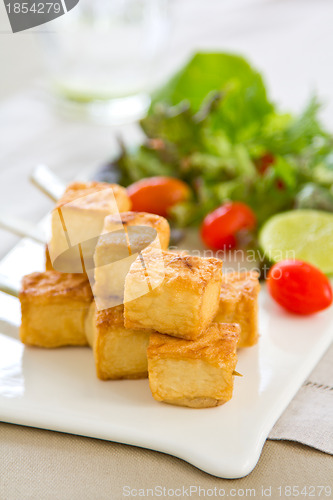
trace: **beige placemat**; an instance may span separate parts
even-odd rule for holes
[[[0,500],[121,500],[127,498],[139,498],[139,490],[151,489],[156,493],[156,487],[176,490],[183,488],[188,491],[191,486],[206,490],[225,490],[224,498],[230,497],[238,498],[262,498],[262,487],[273,500],[288,498],[289,488],[295,486],[300,489],[311,486],[317,487],[329,485],[333,474],[333,461],[331,456],[299,444],[292,443],[267,441],[257,466],[249,476],[236,480],[227,480],[213,477],[176,458],[160,453],[124,445],[52,432],[6,424],[0,424]],[[196,499],[205,497],[197,491],[190,497],[185,494],[180,498],[189,498]],[[126,486],[134,490],[133,495],[125,496]],[[151,494],[145,498],[161,498],[158,494]],[[221,498],[218,494],[208,498]],[[322,494],[320,498],[333,498]],[[170,494],[163,498],[173,498]],[[235,490],[240,493],[235,497]],[[315,489],[316,494],[315,499],[319,498]]]
[[[269,439],[280,440],[290,440],[299,442],[318,449],[326,453],[333,454],[333,344],[304,383],[283,414],[273,428],[269,435]]]

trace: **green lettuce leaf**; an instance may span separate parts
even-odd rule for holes
[[[256,213],[259,226],[268,218],[276,213],[299,206],[314,207],[331,210],[333,195],[333,138],[322,126],[318,117],[320,106],[315,98],[311,99],[304,111],[296,116],[280,112],[268,99],[262,77],[244,58],[235,55],[220,53],[198,53],[168,82],[153,95],[151,107],[148,114],[140,123],[146,138],[143,144],[134,151],[123,148],[122,154],[111,166],[117,170],[120,183],[126,186],[142,178],[159,175],[165,175],[179,178],[187,182],[192,191],[191,199],[174,207],[171,212],[174,223],[183,226],[200,223],[207,213],[228,200],[239,200],[249,205]]]
[[[223,128],[231,137],[235,138],[241,129],[245,129],[251,125],[260,126],[260,121],[273,110],[272,104],[268,101],[264,84],[261,75],[249,65],[245,59],[236,55],[220,53],[198,53],[163,87],[154,93],[149,115],[154,114],[156,105],[163,103],[173,107],[186,99],[191,109],[194,113],[198,112],[207,96],[213,92],[222,92],[223,97],[213,115],[212,124],[213,128]]]

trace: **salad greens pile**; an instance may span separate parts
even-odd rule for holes
[[[319,103],[313,98],[300,116],[280,113],[268,97],[261,75],[241,57],[223,53],[199,53],[164,86],[155,93],[148,115],[139,123],[146,136],[145,142],[134,151],[125,149],[113,165],[118,170],[120,183],[126,186],[144,177],[157,176],[172,176],[187,181],[192,191],[191,199],[174,207],[172,212],[175,222],[181,226],[199,223],[206,214],[227,200],[238,200],[250,205],[256,214],[260,225],[273,214],[293,208],[310,208],[333,211],[333,137],[323,128],[318,119]]]

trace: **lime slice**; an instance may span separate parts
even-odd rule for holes
[[[321,211],[303,209],[305,210],[295,210],[279,214],[272,217],[265,223],[260,232],[259,237],[259,243],[265,254],[268,259],[273,262],[277,262],[286,259],[299,259],[310,263],[316,266],[327,274],[333,274],[333,214]]]

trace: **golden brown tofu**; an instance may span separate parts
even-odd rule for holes
[[[130,227],[102,234],[99,238],[94,253],[94,283],[93,290],[96,303],[98,309],[109,308],[124,303],[124,291],[125,279],[129,271],[131,266],[138,256],[140,252],[148,247],[155,248],[160,250],[160,242],[157,236],[156,230],[150,226],[130,226]]]
[[[88,341],[93,346],[97,375],[101,380],[116,379],[135,379],[147,377],[148,366],[147,365],[147,347],[151,330],[144,330],[136,331],[124,328],[123,305],[118,306],[100,311],[94,310],[92,306],[90,311],[86,329]]]
[[[112,307],[123,303],[125,277],[130,267],[136,256],[131,256],[128,245],[128,239],[124,230],[101,235],[96,246],[94,254],[94,279],[93,292],[98,310]]]
[[[250,272],[238,273],[236,272],[223,275],[222,282],[219,306],[217,314],[214,321],[218,322],[233,323],[238,323],[241,328],[241,332],[238,347],[248,347],[258,343],[258,296],[260,289],[257,272]]]
[[[81,267],[78,271],[77,263],[80,264],[81,255],[77,245],[88,240],[99,237],[103,230],[104,218],[110,214],[118,214],[123,211],[128,211],[131,207],[131,202],[127,195],[126,189],[115,184],[100,183],[96,182],[80,183],[77,182],[70,184],[52,212],[51,231],[51,238],[49,246],[50,259],[52,264],[57,270],[69,272],[83,272]],[[61,270],[56,259],[65,253],[64,260],[61,261]],[[67,255],[69,247],[73,250]]]
[[[139,258],[133,263],[125,281],[125,326],[129,328],[150,328],[159,332],[186,339],[192,340],[198,337],[207,327],[213,319],[217,311],[222,277],[222,261],[218,259],[197,257],[169,252],[149,252],[142,252],[144,263]]]
[[[42,273],[33,273],[23,278],[20,296],[22,319],[20,331],[20,337],[23,344],[49,348],[71,345],[80,346],[87,345],[85,330],[85,319],[92,300],[92,294],[89,283],[85,276],[76,274],[67,274],[54,271],[47,271]]]
[[[80,203],[73,205],[79,208],[99,211],[104,210],[111,214],[110,209],[113,210],[113,200],[110,196],[109,189],[113,189],[112,190],[117,206],[119,212],[129,211],[131,207],[131,202],[128,196],[125,188],[117,184],[112,184],[93,181],[88,182],[74,182],[69,184],[60,200],[59,199],[56,205],[56,209],[68,204],[73,203],[87,196],[93,195],[93,197],[88,199],[90,206],[87,206],[84,202],[82,206]]]
[[[155,229],[159,238],[161,250],[162,249],[166,250],[169,246],[170,234],[170,227],[168,221],[163,217],[153,214],[142,212],[129,212],[120,213],[120,219],[118,216],[110,215],[105,218],[104,223],[103,233],[115,231],[132,226],[148,226]]]
[[[196,408],[205,408],[220,405],[231,399],[233,391],[233,381],[237,358],[236,350],[239,337],[239,326],[235,324],[212,323],[200,337],[193,341],[185,340],[157,333],[152,333],[147,351],[148,359],[149,383],[153,396],[156,400],[171,404]]]

